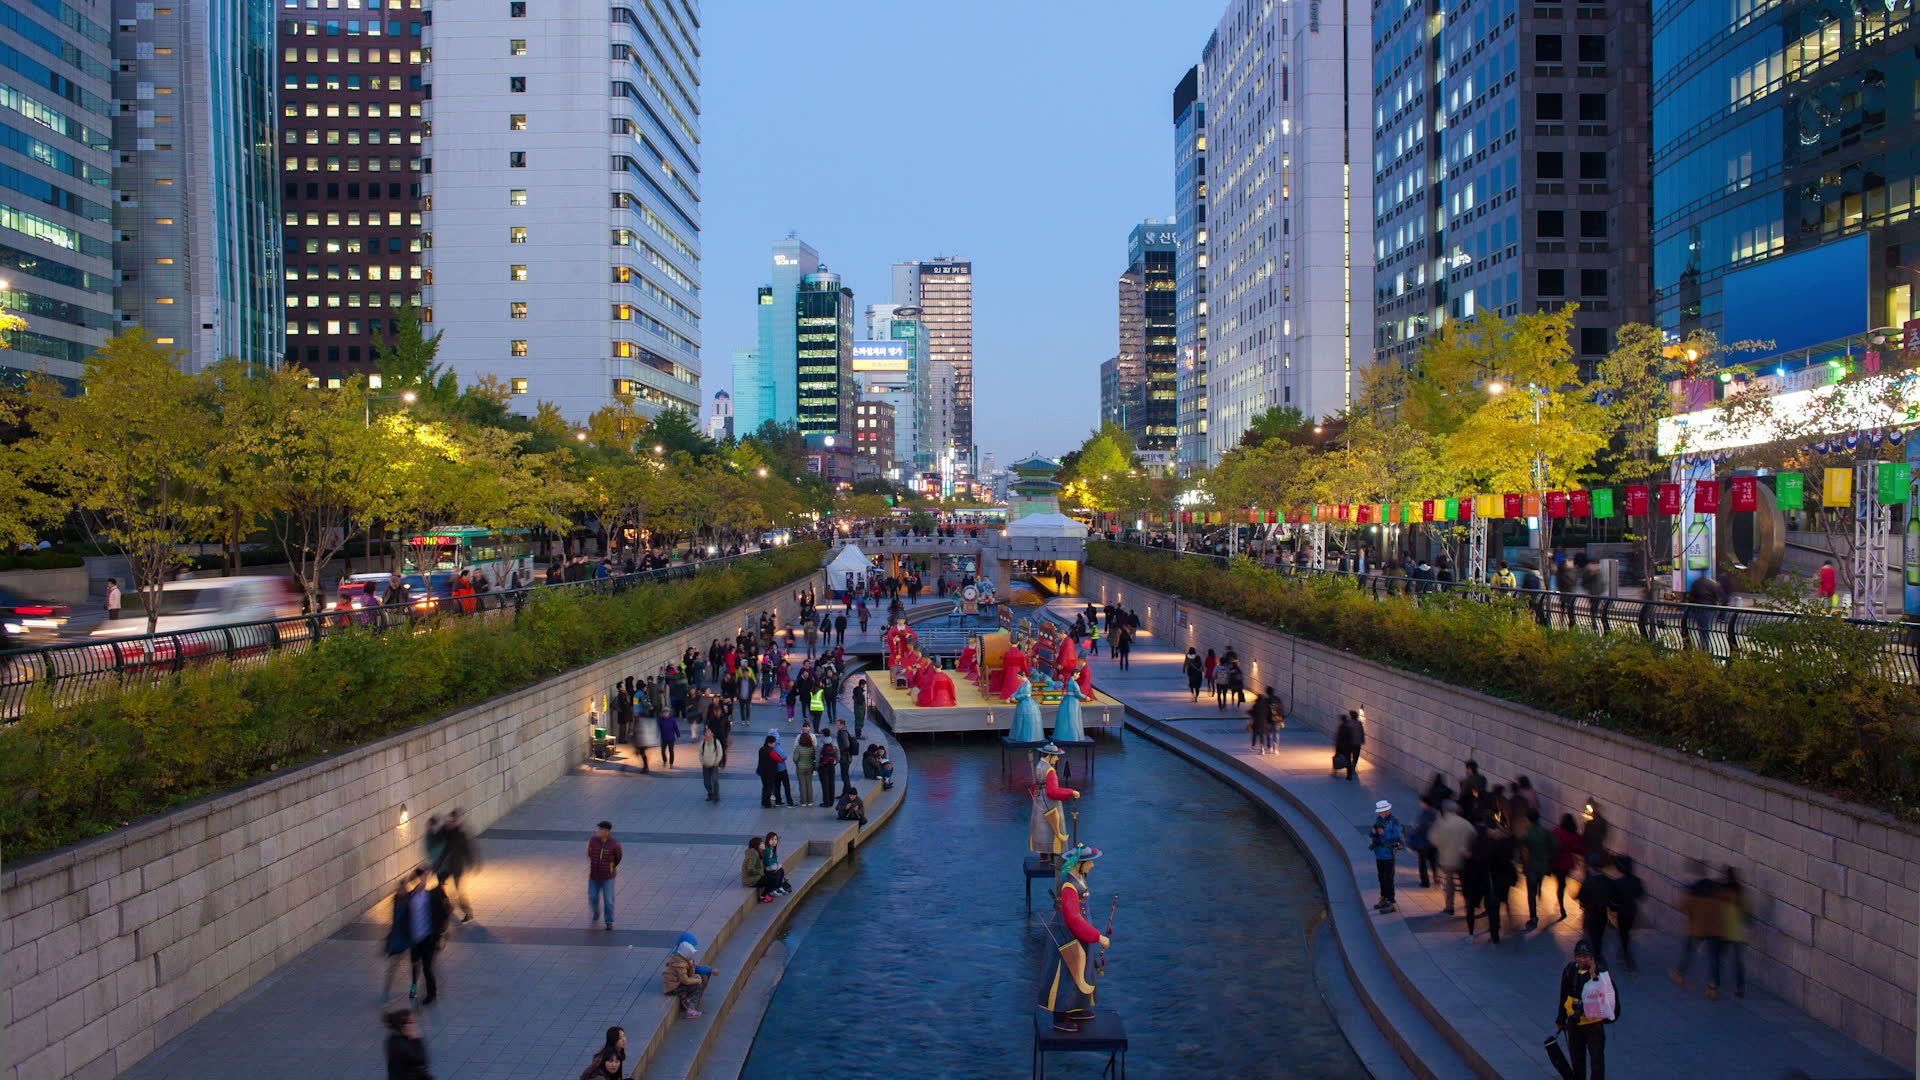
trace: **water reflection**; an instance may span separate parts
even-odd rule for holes
[[[896,818],[825,884],[845,886],[815,895],[789,967],[756,1038],[743,1075],[750,1080],[883,1074],[882,1069],[931,1078],[1025,1076],[1030,1064],[1031,1012],[1050,951],[1043,922],[1050,911],[1044,882],[1034,882],[1034,915],[1026,916],[1020,868],[1028,828],[1025,793],[1002,786],[999,747],[979,739],[910,746],[913,776],[908,799]],[[1100,1004],[1122,1011],[1132,1039],[1130,1077],[1367,1077],[1314,987],[1307,935],[1325,907],[1317,882],[1290,838],[1238,793],[1165,750],[1138,739],[1102,742],[1096,783],[1085,785],[1079,838],[1106,851],[1092,883],[1092,914],[1101,926],[1117,892],[1119,907]],[[1105,1059],[1080,1055],[1049,1060],[1049,1075],[1094,1077]]]

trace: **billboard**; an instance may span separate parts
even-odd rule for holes
[[[1724,322],[1721,337],[1723,341],[1772,340],[1774,354],[1820,344],[1870,329],[1869,237],[1861,235],[1787,256],[1769,259],[1755,266],[1727,275],[1723,284]]]
[[[896,341],[855,341],[852,345],[852,367],[854,371],[908,371],[910,362],[911,341],[900,340]]]

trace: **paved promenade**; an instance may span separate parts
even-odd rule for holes
[[[1554,1077],[1540,1044],[1552,1030],[1558,976],[1579,937],[1579,908],[1569,896],[1569,918],[1560,921],[1549,878],[1538,931],[1525,932],[1525,890],[1516,888],[1504,912],[1502,944],[1491,945],[1484,920],[1470,939],[1463,916],[1444,916],[1440,888],[1421,889],[1411,855],[1405,854],[1397,872],[1398,910],[1389,916],[1366,913],[1398,979],[1424,998],[1440,1025],[1448,1026],[1504,1078]],[[1772,1080],[1797,1067],[1818,1080],[1882,1080],[1909,1075],[1894,1064],[1751,984],[1744,999],[1733,998],[1730,971],[1723,976],[1723,998],[1713,1002],[1703,997],[1701,957],[1696,957],[1691,989],[1677,988],[1665,974],[1679,956],[1680,942],[1670,935],[1638,929],[1634,936],[1639,973],[1625,972],[1612,934],[1606,947],[1620,990],[1622,1018],[1607,1031],[1609,1076],[1644,1078],[1748,1077]],[[1402,822],[1411,825],[1419,810],[1417,793],[1363,762],[1357,783],[1330,777],[1331,737],[1299,721],[1282,733],[1279,753],[1259,756],[1250,750],[1244,706],[1220,712],[1209,694],[1193,703],[1181,671],[1182,655],[1144,634],[1135,641],[1127,672],[1105,655],[1094,661],[1095,688],[1159,723],[1155,737],[1216,771],[1231,768],[1218,754],[1253,770],[1347,853],[1347,872],[1369,905],[1378,893],[1374,863],[1363,842],[1376,799],[1388,799]],[[1068,616],[1085,606],[1081,598],[1062,598],[1049,607]],[[1342,935],[1360,924],[1344,911],[1335,918]],[[1673,886],[1649,877],[1648,890],[1664,898]],[[1222,651],[1232,642],[1198,642]],[[1321,865],[1329,878],[1343,868]],[[1553,817],[1572,808],[1548,807]],[[1331,729],[1330,718],[1313,717]]]
[[[705,803],[696,746],[680,744],[675,768],[639,774],[630,748],[619,746],[620,763],[588,763],[534,796],[477,838],[481,870],[466,881],[477,919],[454,927],[437,964],[441,1000],[424,1010],[423,1031],[435,1075],[463,1080],[516,1080],[578,1076],[613,1024],[628,1028],[631,1065],[657,1030],[665,1033],[651,1076],[683,1075],[698,1062],[700,1028],[722,1018],[715,1002],[740,975],[731,958],[801,892],[762,906],[738,878],[746,837],[778,830],[791,878],[804,883],[824,864],[820,855],[807,855],[810,840],[826,849],[854,828],[823,808],[761,809],[754,751],[773,724],[790,750],[799,725],[787,725],[776,700],[756,708],[751,728],[736,728],[719,804]],[[270,1076],[292,1080],[333,1080],[385,1076],[379,1013],[390,902],[383,899],[358,920],[165,1046],[124,1075],[134,1080],[191,1080]],[[660,970],[673,944],[689,929],[703,942],[701,961],[722,968],[701,1020],[679,1020],[660,991]],[[585,846],[597,820],[612,820],[625,852],[618,879],[615,931],[598,930],[587,912]],[[851,772],[874,818],[903,793],[861,780],[857,761]],[[729,925],[737,927],[719,952],[709,948]],[[866,741],[887,741],[879,727],[867,726]],[[404,969],[395,993],[406,1000]]]

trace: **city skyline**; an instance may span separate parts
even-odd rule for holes
[[[1072,9],[1005,8],[1024,28],[1016,37],[982,13],[852,2],[834,21],[811,19],[796,11],[711,6],[703,25],[705,196],[703,335],[711,358],[755,344],[754,290],[765,281],[769,245],[793,232],[823,253],[822,259],[853,291],[857,307],[890,301],[892,264],[946,255],[970,259],[975,268],[975,441],[982,459],[1016,460],[1035,450],[1053,457],[1074,447],[1097,422],[1097,399],[1087,391],[1101,360],[1113,354],[1117,307],[1113,284],[1116,268],[1125,266],[1127,228],[1174,212],[1166,95],[1192,63],[1220,16],[1211,4],[1172,10],[1140,0],[1103,7],[1099,21]],[[848,148],[807,165],[826,143],[783,106],[802,98],[773,90],[768,74],[798,55],[814,70],[836,72],[832,97],[861,104]],[[970,82],[969,56],[992,57],[991,69],[1036,72],[1033,80]],[[916,181],[915,143],[950,166],[944,182]],[[730,364],[709,359],[702,396],[732,387]],[[951,75],[958,89],[939,95],[920,85],[930,71]]]

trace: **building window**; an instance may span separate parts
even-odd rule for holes
[[[529,280],[528,275],[528,267],[524,264],[512,264],[510,268],[509,278],[511,281],[522,282]]]
[[[1582,238],[1604,239],[1608,235],[1607,212],[1603,210],[1582,210],[1580,214],[1580,234]]]
[[[1581,269],[1580,274],[1580,283],[1581,296],[1586,297],[1605,298],[1608,294],[1608,277],[1606,269]]]
[[[1536,98],[1536,118],[1541,121],[1557,121],[1564,119],[1562,94],[1556,93],[1537,93]]]
[[[1557,210],[1543,210],[1537,212],[1537,235],[1542,238],[1556,238],[1564,236],[1564,212]]]
[[[1579,121],[1592,123],[1605,122],[1607,118],[1606,95],[1598,93],[1582,93],[1578,97]]]
[[[509,46],[509,56],[523,56],[527,54],[527,39],[510,39]]]
[[[1562,61],[1563,57],[1561,36],[1556,34],[1536,35],[1534,40],[1535,54],[1535,61],[1543,63],[1556,63]]]
[[[529,383],[527,378],[511,378],[510,383],[511,393],[518,395],[523,395],[529,393]],[[515,5],[523,8],[525,5]]]
[[[1536,152],[1536,177],[1543,180],[1555,180],[1564,178],[1563,154],[1558,151]]]
[[[1564,295],[1564,286],[1565,272],[1560,269],[1538,269],[1537,274],[1537,294],[1541,297],[1558,297]]]
[[[1607,154],[1603,151],[1584,151],[1579,154],[1580,179],[1597,181],[1607,179]]]
[[[523,319],[528,317],[528,302],[510,302],[510,317],[516,319]]]
[[[1604,63],[1606,59],[1606,37],[1599,35],[1578,35],[1578,58],[1581,63],[1586,64]]]
[[[527,89],[527,81],[525,76],[509,76],[509,90],[513,93],[524,93]]]
[[[1608,331],[1604,328],[1586,327],[1580,329],[1580,353],[1584,355],[1598,356],[1606,354],[1608,347]]]
[[[612,307],[612,319],[620,321],[632,320],[632,306],[628,304],[614,304]]]
[[[175,298],[169,297],[156,298],[155,303],[165,305],[171,305],[175,303]]]
[[[527,15],[527,4],[522,0],[512,0],[509,4],[509,13],[511,18],[525,18]]]
[[[528,346],[528,341],[521,339],[515,339],[510,342],[510,355],[517,357],[525,357],[529,355]]]
[[[527,189],[511,189],[509,203],[513,206],[523,206],[527,205]]]
[[[524,244],[528,242],[527,228],[519,226],[510,227],[510,243],[517,244]]]
[[[527,130],[527,114],[510,114],[510,120],[509,129],[512,131],[523,131]]]
[[[511,151],[509,154],[509,166],[512,168],[523,168],[527,167],[527,154],[523,151]]]

